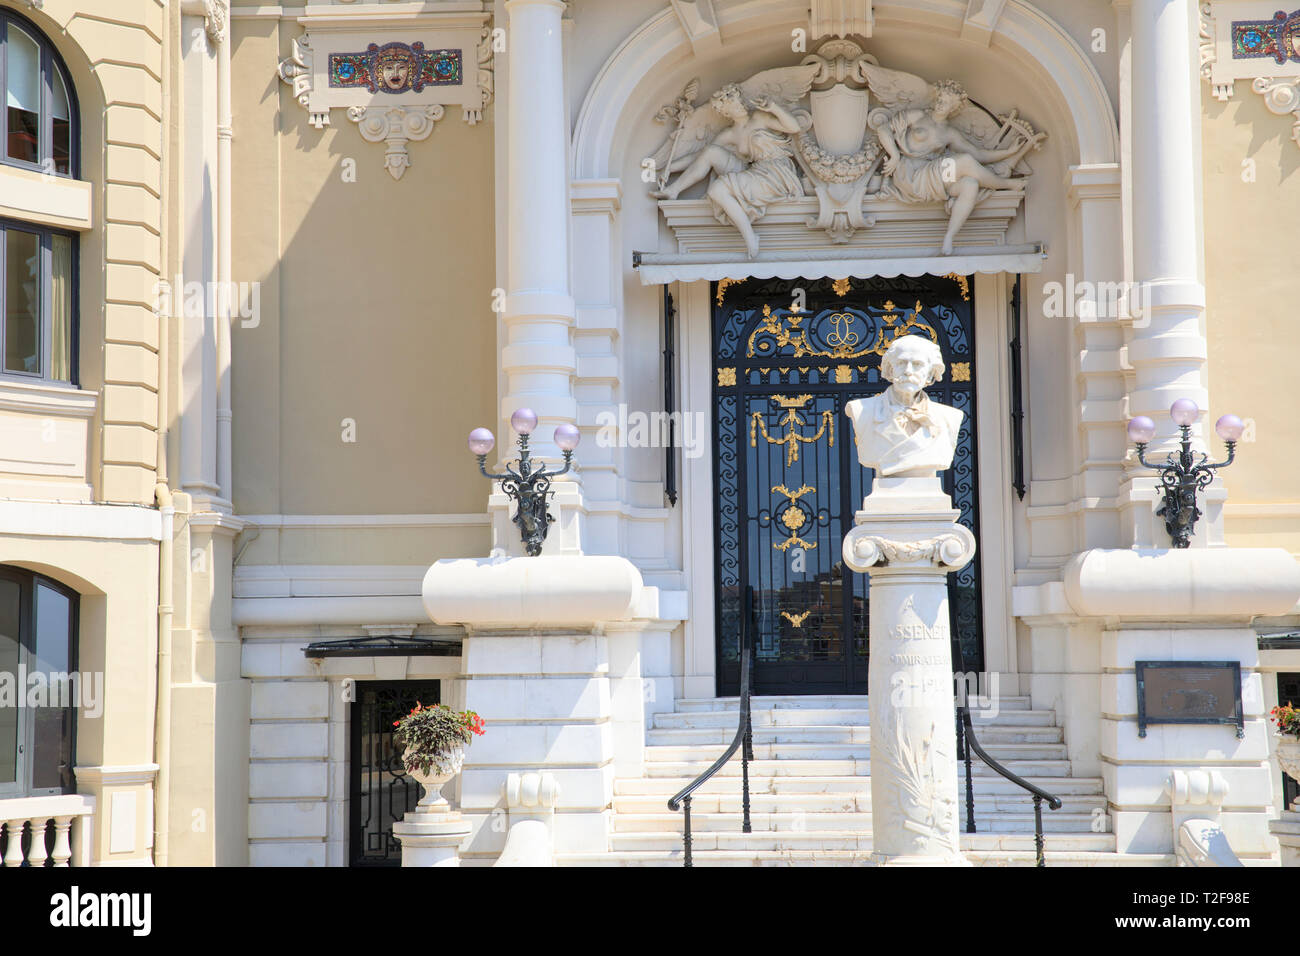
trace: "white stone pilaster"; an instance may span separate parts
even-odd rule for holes
[[[1205,291],[1200,276],[1202,225],[1198,184],[1200,173],[1200,85],[1197,79],[1197,26],[1195,5],[1184,0],[1131,0],[1131,138],[1134,280],[1142,285],[1143,314],[1133,322],[1126,355],[1133,374],[1126,414],[1151,416],[1158,428],[1148,456],[1162,458],[1173,446],[1177,431],[1167,411],[1176,398],[1186,397],[1208,411],[1208,396],[1204,373],[1208,353],[1204,329]],[[1151,521],[1151,512],[1159,505],[1153,479],[1144,471],[1121,491],[1125,535],[1133,545],[1168,547],[1162,524]],[[1198,525],[1194,546],[1208,543],[1208,522]],[[1199,440],[1202,428],[1199,422],[1192,430]]]

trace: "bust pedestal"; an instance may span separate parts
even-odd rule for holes
[[[975,554],[975,537],[956,521],[959,515],[937,477],[877,478],[844,541],[843,554],[847,566],[869,574],[869,687],[873,861],[880,865],[965,865],[959,849],[958,769],[954,709],[954,685],[946,575],[965,566]]]
[[[402,820],[393,824],[393,835],[402,845],[402,867],[459,867],[459,848],[471,832],[470,823],[457,812],[451,812],[444,803],[440,806],[433,805],[427,809],[418,808],[405,814]]]

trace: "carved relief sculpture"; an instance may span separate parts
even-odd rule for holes
[[[765,214],[768,203],[804,195],[793,160],[791,136],[802,131],[801,121],[789,111],[808,91],[817,68],[804,66],[764,71],[744,83],[727,85],[712,96],[707,109],[690,106],[689,99],[697,85],[694,81],[678,102],[679,127],[655,156],[656,166],[667,174],[680,173],[674,182],[653,193],[656,198],[676,200],[681,192],[713,175],[707,193],[719,219],[730,222],[740,231],[751,259],[758,253],[758,241],[751,224]]]
[[[874,226],[874,217],[864,214],[864,200],[885,199],[910,204],[943,203],[949,219],[940,252],[951,255],[956,237],[977,205],[996,191],[1022,196],[1030,173],[1024,158],[1047,138],[1013,110],[998,116],[972,103],[961,86],[950,80],[933,83],[907,72],[885,68],[853,41],[835,38],[797,66],[767,70],[739,84],[729,84],[698,105],[699,80],[692,80],[674,102],[662,108],[655,119],[674,127],[652,158],[660,186],[653,197],[672,202],[694,186],[708,180],[706,195],[718,219],[736,226],[751,259],[759,253],[759,240],[754,228],[773,205],[816,195],[820,211],[806,225],[826,231],[834,243],[846,242],[857,230]]]

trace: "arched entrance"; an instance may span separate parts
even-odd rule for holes
[[[888,388],[879,368],[881,356],[895,338],[907,334],[925,336],[940,345],[948,372],[927,391],[931,398],[966,413],[953,466],[942,478],[963,523],[979,536],[974,376],[975,354],[973,276],[757,281],[714,284],[713,335],[716,376],[714,388],[717,668],[719,694],[736,694],[746,588],[753,588],[752,636],[755,690],[761,694],[866,693],[868,577],[851,573],[843,564],[839,547],[871,483],[871,472],[859,465],[844,404]],[[949,577],[952,629],[960,638],[967,668],[983,667],[978,559]]]

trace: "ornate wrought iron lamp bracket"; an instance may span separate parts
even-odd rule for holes
[[[486,455],[477,455],[480,472],[487,478],[501,482],[501,490],[517,504],[513,520],[519,529],[528,556],[539,556],[551,522],[555,520],[548,510],[551,480],[570,471],[573,451],[564,450],[564,465],[562,469],[548,471],[544,465],[534,471],[528,447],[529,437],[521,434],[518,440],[520,455],[513,468],[506,462],[504,473],[489,473],[486,468]]]
[[[556,427],[554,441],[563,453],[564,464],[562,468],[548,470],[544,463],[535,468],[529,448],[530,436],[537,423],[537,416],[530,409],[520,408],[513,415],[510,422],[518,435],[519,457],[512,463],[504,463],[505,472],[491,474],[486,467],[486,458],[496,441],[488,429],[478,427],[470,433],[468,444],[471,451],[476,457],[481,475],[500,482],[502,491],[517,504],[513,521],[519,529],[526,553],[530,557],[540,556],[550,522],[555,520],[548,510],[552,480],[571,471],[573,453],[580,440],[578,429],[569,423]]]
[[[1145,467],[1159,472],[1164,501],[1155,514],[1164,518],[1166,528],[1175,549],[1189,548],[1197,519],[1203,516],[1196,496],[1213,482],[1217,470],[1231,465],[1235,458],[1235,446],[1243,431],[1243,423],[1234,415],[1224,415],[1216,423],[1216,431],[1227,445],[1227,458],[1220,462],[1209,462],[1207,454],[1193,452],[1190,430],[1200,411],[1194,403],[1186,399],[1178,399],[1171,408],[1171,415],[1181,431],[1180,448],[1175,452],[1170,452],[1164,464],[1148,462],[1144,453],[1154,433],[1154,422],[1140,415],[1129,422],[1129,435],[1134,439],[1139,462]]]

